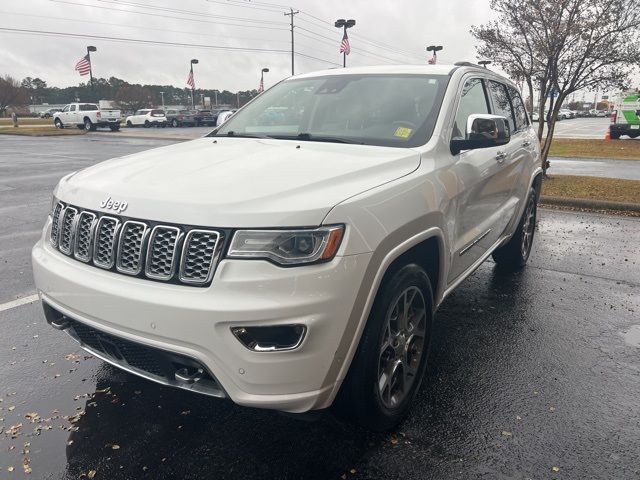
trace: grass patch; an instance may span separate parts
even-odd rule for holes
[[[636,180],[618,179],[584,176],[553,175],[549,178],[544,180],[542,186],[542,195],[549,196],[609,201],[640,204],[640,181]]]
[[[640,139],[624,139],[607,141],[598,139],[575,139],[555,138],[550,149],[550,156],[569,157],[596,158],[605,158],[627,160],[640,160]]]
[[[55,136],[82,135],[86,133],[84,130],[76,129],[58,129],[52,126],[53,127],[34,127],[4,128],[0,128],[0,135],[9,135],[30,136],[34,137]]]
[[[18,121],[19,125],[53,125],[53,118],[19,118]],[[13,125],[12,118],[0,118],[0,126],[6,126]]]

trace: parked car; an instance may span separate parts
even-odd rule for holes
[[[231,118],[236,111],[237,110],[223,110],[218,114],[216,122],[216,126],[220,126],[230,118]]]
[[[167,124],[167,119],[164,110],[158,109],[144,109],[136,111],[133,115],[126,117],[126,123],[127,127],[144,126],[145,128],[149,128],[153,126],[165,128]]]
[[[208,126],[216,126],[218,111],[206,110],[197,110],[194,116],[196,120],[196,124],[199,126],[205,125]]]
[[[58,128],[63,128],[67,126],[74,125],[81,129],[83,128],[88,131],[94,131],[100,127],[107,127],[112,131],[118,131],[120,127],[120,123],[121,117],[120,110],[112,109],[100,109],[97,104],[85,103],[72,103],[67,105],[60,111],[53,114],[54,125]]]
[[[566,119],[571,119],[575,117],[574,113],[570,110],[566,109],[560,109],[558,113],[558,118],[563,120]]]
[[[498,74],[465,62],[457,65],[367,67],[302,74],[278,83],[204,138],[147,151],[95,165],[63,177],[55,189],[51,212],[32,255],[35,284],[50,326],[68,333],[89,353],[131,373],[159,383],[229,400],[237,404],[299,413],[332,406],[344,416],[374,430],[392,429],[407,415],[427,367],[434,312],[444,299],[491,255],[500,269],[518,270],[527,263],[535,232],[536,208],[542,178],[539,144],[516,85]],[[261,120],[274,106],[282,109],[279,123]]]
[[[59,108],[52,108],[45,111],[39,113],[39,118],[52,118],[50,117],[54,116],[52,115],[62,110]]]
[[[539,122],[539,115],[538,111],[535,111],[531,113],[530,117],[532,122]]]
[[[636,138],[640,137],[640,94],[634,92],[622,96],[616,101],[614,110],[611,115],[611,119],[610,134],[612,139],[617,140],[623,135],[627,135],[631,138]]]
[[[193,112],[186,110],[166,110],[165,114],[168,124],[174,127],[187,126],[196,126],[196,121]]]

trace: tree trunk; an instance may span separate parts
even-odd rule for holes
[[[552,109],[550,106],[550,113],[547,126],[547,134],[541,149],[541,167],[543,171],[543,177],[547,178],[547,171],[550,167],[550,162],[548,161],[548,157],[553,138],[558,113],[567,95],[561,94],[555,101],[555,105],[552,100]]]

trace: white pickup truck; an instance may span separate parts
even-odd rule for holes
[[[53,117],[54,123],[57,128],[63,128],[67,126],[74,125],[79,128],[83,128],[88,131],[94,131],[99,127],[107,127],[114,131],[118,131],[120,127],[121,111],[114,109],[101,109],[98,105],[90,103],[72,103],[65,106],[63,110],[54,114]]]

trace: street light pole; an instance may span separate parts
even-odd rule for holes
[[[218,100],[217,96],[218,92],[217,90],[218,89],[214,90],[214,100],[216,107],[218,104]]]
[[[437,52],[443,50],[443,46],[439,45],[431,45],[426,47],[426,51],[431,52],[433,52],[433,57],[429,61],[430,64],[435,64],[436,62],[437,56]]]
[[[482,66],[486,69],[488,65],[492,63],[490,60],[482,60],[477,63]]]
[[[348,42],[347,33],[347,29],[353,27],[357,22],[353,19],[346,20],[344,19],[339,19],[333,24],[337,28],[343,28],[343,42],[346,37]],[[343,52],[343,68],[347,67],[346,66],[346,56],[347,52],[341,42],[341,49]],[[350,46],[349,49],[350,51]]]
[[[90,55],[91,52],[96,52],[97,50],[98,49],[94,46],[87,46],[87,54],[90,70],[89,68],[90,78],[90,86],[93,94],[93,89],[94,85],[92,71],[92,65]]]
[[[162,91],[158,92],[161,94],[162,102],[162,109],[165,110],[164,96],[164,92]]]
[[[261,91],[264,91],[264,73],[268,73],[269,72],[269,68],[262,68],[261,73],[261,79],[260,83]]]
[[[192,80],[191,93],[191,97],[192,109],[194,109],[195,108],[194,101],[195,79],[193,75],[193,65],[199,63],[198,59],[191,59],[190,64],[190,72]]]

